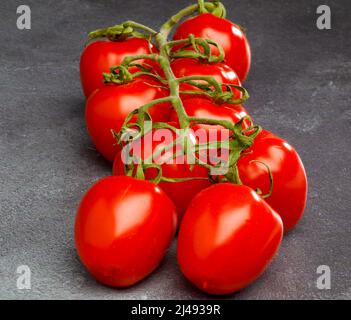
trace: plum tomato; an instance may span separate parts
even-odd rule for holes
[[[87,101],[85,115],[88,132],[94,144],[99,152],[108,160],[112,162],[118,150],[115,146],[116,141],[111,132],[111,130],[118,132],[123,124],[127,115],[134,110],[147,103],[153,100],[168,96],[168,91],[160,87],[159,82],[150,77],[141,77],[133,80],[132,82],[121,85],[106,85],[92,94]],[[167,121],[171,111],[171,105],[167,103],[163,103],[152,107],[149,111],[153,121]]]
[[[106,285],[116,287],[125,287],[130,286],[142,280],[157,268],[164,256],[175,234],[177,222],[177,218],[174,204],[162,190],[153,183],[128,177],[105,177],[92,186],[83,197],[78,210],[75,223],[75,242],[79,257],[86,268],[98,281]]]
[[[120,41],[101,40],[95,41],[86,46],[82,53],[80,61],[80,74],[81,82],[84,93],[87,98],[97,89],[103,87],[103,78],[102,73],[106,73],[110,72],[110,68],[113,66],[119,65],[126,56],[154,53],[158,51],[152,43],[144,39],[138,38],[128,38]],[[156,67],[156,62],[149,60],[142,60],[137,62],[149,66]],[[134,67],[129,71],[134,72],[138,69]]]
[[[193,199],[188,208],[181,223],[178,236],[177,255],[179,266],[186,278],[198,288],[206,293],[218,295],[229,294],[240,290],[247,286],[260,276],[266,268],[276,253],[282,240],[283,228],[281,219],[277,213],[258,195],[253,190],[246,186],[227,183],[220,183],[203,190]]]
[[[190,34],[193,34],[194,36],[212,40],[222,46],[225,53],[224,63],[231,67],[236,73],[241,81],[244,82],[249,72],[251,61],[251,50],[247,38],[239,26],[227,20],[208,13],[206,13],[188,19],[181,23],[175,32],[173,39],[176,40],[184,39],[188,38]],[[218,55],[218,49],[212,45],[212,54]]]
[[[302,217],[306,205],[308,184],[304,166],[297,152],[289,143],[264,129],[255,139],[253,146],[244,152],[238,162],[238,168],[240,177],[243,183],[254,189],[260,189],[263,194],[267,194],[270,189],[270,184],[269,173],[267,167],[270,169],[273,179],[273,187],[272,194],[265,199],[271,206],[281,217],[284,224],[284,231],[286,232],[292,229]]]

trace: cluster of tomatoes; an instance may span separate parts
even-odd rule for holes
[[[158,55],[160,48],[144,37],[130,35],[111,38],[99,39],[86,46],[82,54],[80,67],[82,86],[87,99],[86,108],[86,122],[89,134],[97,150],[109,161],[113,162],[113,175],[100,180],[84,195],[78,210],[75,227],[75,238],[77,250],[83,264],[97,280],[109,286],[120,287],[130,286],[145,278],[159,266],[178,230],[177,252],[178,264],[185,277],[201,290],[211,294],[228,294],[244,288],[258,277],[265,269],[277,251],[284,233],[293,228],[301,218],[306,204],[307,182],[304,167],[295,149],[283,139],[265,130],[261,131],[255,138],[253,144],[242,153],[235,164],[242,183],[238,184],[219,182],[209,176],[209,169],[199,164],[191,165],[184,161],[161,164],[163,178],[155,182],[155,173],[152,166],[135,179],[134,172],[126,173],[121,148],[116,145],[116,136],[110,133],[120,131],[130,113],[151,101],[168,97],[170,93],[166,83],[159,80],[166,77],[156,59],[146,59],[146,55]],[[238,89],[248,76],[251,59],[249,44],[241,28],[224,18],[208,12],[203,12],[180,23],[174,34],[173,41],[197,37],[214,41],[223,49],[224,62],[210,62],[205,59],[179,55],[169,59],[171,72],[175,78],[199,76],[212,78],[224,87],[233,86],[229,100],[241,99],[244,93]],[[180,84],[180,97],[184,110],[189,117],[225,120],[235,123],[242,121],[249,114],[242,104],[234,104],[230,101],[201,92],[201,86],[185,82]],[[172,103],[166,101],[149,108],[149,114],[154,122],[168,124],[177,123],[178,115],[172,107]],[[101,81],[108,78],[110,69],[121,64],[127,56],[144,56],[130,67],[123,81]],[[220,55],[218,47],[211,45],[211,56]],[[154,152],[163,142],[153,142],[149,152]],[[195,51],[194,46],[188,45],[185,50]],[[148,72],[139,72],[147,68]],[[180,179],[177,183],[171,179]]]

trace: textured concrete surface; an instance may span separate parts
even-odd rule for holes
[[[80,88],[78,69],[79,55],[84,43],[87,31],[131,19],[157,27],[170,15],[187,4],[188,0],[175,1],[135,0],[124,1],[114,0],[97,1],[93,0],[0,0],[0,278],[0,298],[5,299],[64,299],[207,299],[208,297],[194,289],[183,279],[176,265],[174,246],[158,271],[139,285],[126,290],[116,290],[99,285],[86,273],[76,256],[72,235],[75,210],[84,191],[97,179],[110,173],[110,167],[94,149],[87,135],[83,118],[84,100]],[[316,8],[322,1],[296,1],[227,0],[228,17],[246,27],[253,51],[252,71],[246,85],[252,96],[247,105],[256,122],[284,137],[297,148],[306,166],[310,185],[308,204],[305,215],[298,227],[286,237],[278,255],[266,273],[255,284],[229,299],[351,299],[351,212],[350,187],[351,83],[350,0],[326,1],[332,8],[332,30],[322,32],[316,28]],[[23,3],[32,6],[32,30],[22,31],[16,29],[16,7]],[[19,265],[28,265],[32,271],[32,290],[18,290],[16,269]],[[331,269],[331,290],[319,290],[316,286],[318,265],[328,265]]]

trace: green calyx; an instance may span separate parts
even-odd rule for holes
[[[208,1],[206,2],[202,0],[198,0],[198,3],[187,7],[178,12],[177,14],[172,16],[168,21],[163,24],[160,31],[167,38],[173,27],[177,24],[183,19],[194,14],[210,13],[218,17],[222,18],[226,18],[226,10],[223,4],[219,1]]]
[[[110,27],[106,28],[98,29],[89,33],[89,39],[91,40],[99,38],[107,38],[112,41],[118,41],[123,40],[131,36],[140,38],[144,38],[149,40],[153,37],[158,33],[156,31],[148,27],[138,23],[131,21],[126,21],[124,23]]]
[[[219,1],[206,2],[203,0],[198,0],[198,12],[199,14],[210,13],[216,16],[221,18],[225,18],[226,16],[226,9],[224,5]]]
[[[147,63],[142,60],[158,61],[161,57],[157,54],[142,54],[144,55],[132,56],[126,57],[119,66],[115,66],[111,67],[109,73],[103,73],[104,83],[113,83],[118,85],[128,83],[141,76],[148,76],[156,79],[162,84],[167,85],[167,82],[160,76],[152,72],[153,67]],[[135,72],[133,73],[130,72],[130,68],[136,68]],[[141,59],[143,62],[139,63]],[[162,87],[166,89],[168,87]]]
[[[106,83],[123,84],[130,82],[134,79],[133,75],[129,72],[128,68],[121,65],[119,66],[115,66],[111,68],[110,73],[103,73],[104,83]]]
[[[103,38],[105,37],[112,41],[121,40],[122,40],[132,35],[134,31],[135,30],[131,27],[126,27],[126,28],[122,25],[117,25],[115,26],[103,29],[98,29],[89,33],[89,39]]]
[[[182,58],[188,58],[204,60],[210,63],[218,63],[224,61],[225,55],[223,48],[219,44],[212,40],[208,39],[199,38],[195,38],[194,35],[190,34],[188,39],[173,41],[167,43],[167,47],[169,50],[169,55],[171,59]],[[216,47],[219,53],[217,56],[212,54],[211,46]],[[170,50],[175,47],[181,47],[175,51]]]
[[[226,91],[219,92],[215,92],[212,97],[218,104],[228,103],[231,104],[241,104],[245,102],[245,101],[249,99],[249,94],[247,90],[244,87],[236,85],[228,84],[223,84],[224,87],[226,87]],[[241,98],[238,99],[234,99],[235,94],[234,93],[233,88],[241,92]]]

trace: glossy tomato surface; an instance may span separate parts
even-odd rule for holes
[[[109,73],[111,67],[119,65],[125,57],[135,55],[152,53],[158,51],[151,43],[144,39],[136,38],[129,38],[124,40],[118,41],[100,40],[90,43],[84,50],[81,56],[80,65],[80,74],[82,86],[84,93],[87,98],[97,89],[103,87],[103,78],[102,73]],[[137,63],[144,63],[154,65],[153,61],[146,60],[142,60]],[[131,70],[135,72],[136,68]]]
[[[245,35],[239,27],[228,20],[217,17],[211,14],[200,14],[181,23],[174,34],[174,40],[186,39],[190,34],[207,39],[213,40],[223,47],[225,54],[225,58],[224,62],[234,70],[243,83],[249,72],[251,61],[251,52],[250,47]],[[212,45],[212,54],[218,55],[218,49]]]
[[[229,142],[233,133],[227,129],[219,125],[198,124],[190,123],[191,127],[197,139],[198,144],[205,145],[210,142],[223,141],[224,143],[220,145],[218,143],[217,148],[203,148],[197,155],[202,161],[213,166],[222,165],[216,170],[210,170],[213,177],[225,174],[229,171],[227,166],[229,159]],[[191,98],[183,101],[184,108],[188,116],[206,119],[221,120],[225,120],[236,124],[249,114],[242,105],[236,105],[225,103],[219,105],[209,99],[203,98]],[[242,128],[245,129],[251,126],[249,120],[244,119],[242,123]],[[170,117],[171,121],[177,122],[178,118],[176,112],[173,110]]]
[[[84,195],[78,210],[75,223],[75,241],[78,254],[82,262],[91,274],[99,281],[108,286],[121,287],[131,286],[149,275],[159,264],[163,258],[175,234],[177,219],[174,205],[161,189],[149,182],[128,177],[108,177],[99,181]]]
[[[230,103],[219,104],[215,103],[215,102],[205,98],[191,98],[183,101],[183,105],[186,112],[188,116],[192,117],[212,119],[217,120],[226,120],[234,123],[238,123],[241,119],[248,115],[247,111],[242,105],[238,104],[228,104]],[[211,129],[220,129],[224,127],[219,126],[202,124],[198,124],[191,127],[195,130],[200,128]],[[170,116],[170,121],[178,122],[178,118],[177,113],[172,109]],[[243,125],[246,127],[250,124],[244,121]]]
[[[265,164],[270,168],[273,178],[273,192],[266,200],[281,217],[284,224],[284,231],[286,232],[292,229],[302,217],[306,205],[307,193],[307,182],[306,173],[302,162],[298,154],[294,148],[284,140],[265,130],[263,130],[256,138],[252,147],[244,152],[238,163],[239,174],[243,183],[254,189],[258,188],[265,194],[269,193],[270,185],[269,174]],[[260,161],[261,163],[253,161]]]
[[[161,165],[163,177],[170,178],[194,178],[194,180],[179,182],[160,182],[159,185],[173,201],[176,206],[178,215],[178,220],[181,221],[184,213],[192,199],[197,193],[211,185],[211,183],[208,178],[208,170],[200,165],[190,165],[186,156],[181,154],[173,158],[177,151],[177,148],[171,148],[164,152],[158,154],[156,153],[173,142],[176,136],[172,133],[171,138],[161,138],[160,130],[156,130],[149,134],[145,138],[134,140],[130,154],[140,159],[147,159],[152,153],[157,155],[153,157],[153,162]],[[113,167],[113,175],[125,175],[124,164],[126,162],[126,156],[122,151],[116,155]],[[146,180],[152,179],[156,177],[157,173],[156,169],[150,168],[145,171]]]
[[[227,84],[241,86],[241,82],[233,69],[223,63],[208,63],[204,61],[200,61],[199,59],[181,58],[180,59],[176,59],[171,63],[171,67],[175,76],[178,78],[192,76],[210,76],[214,78],[217,82]],[[199,91],[198,87],[184,83],[180,85],[180,90],[184,91],[187,90],[192,90]],[[233,99],[239,99],[242,97],[242,93],[238,90],[232,87],[233,94]],[[184,99],[194,97],[194,95],[183,94],[181,97],[184,101]],[[194,81],[201,84],[208,84],[204,81],[200,81]],[[227,89],[223,88],[225,90]]]
[[[282,239],[283,227],[279,216],[266,202],[251,189],[245,186],[227,183],[215,185],[202,191],[194,198],[185,214],[179,230],[177,252],[178,261],[181,269],[186,278],[202,291],[211,294],[229,294],[241,290],[259,277],[268,265],[277,251]]]
[[[127,115],[134,110],[147,103],[156,99],[168,96],[168,91],[158,87],[160,85],[156,80],[149,78],[138,78],[129,83],[121,85],[107,85],[97,91],[87,100],[85,116],[89,134],[98,151],[109,161],[113,161],[114,157],[118,150],[114,145],[116,142],[111,132],[112,129],[118,132],[123,124]],[[170,104],[160,104],[152,107],[149,112],[152,117],[153,121],[167,121],[171,112],[171,108]]]

